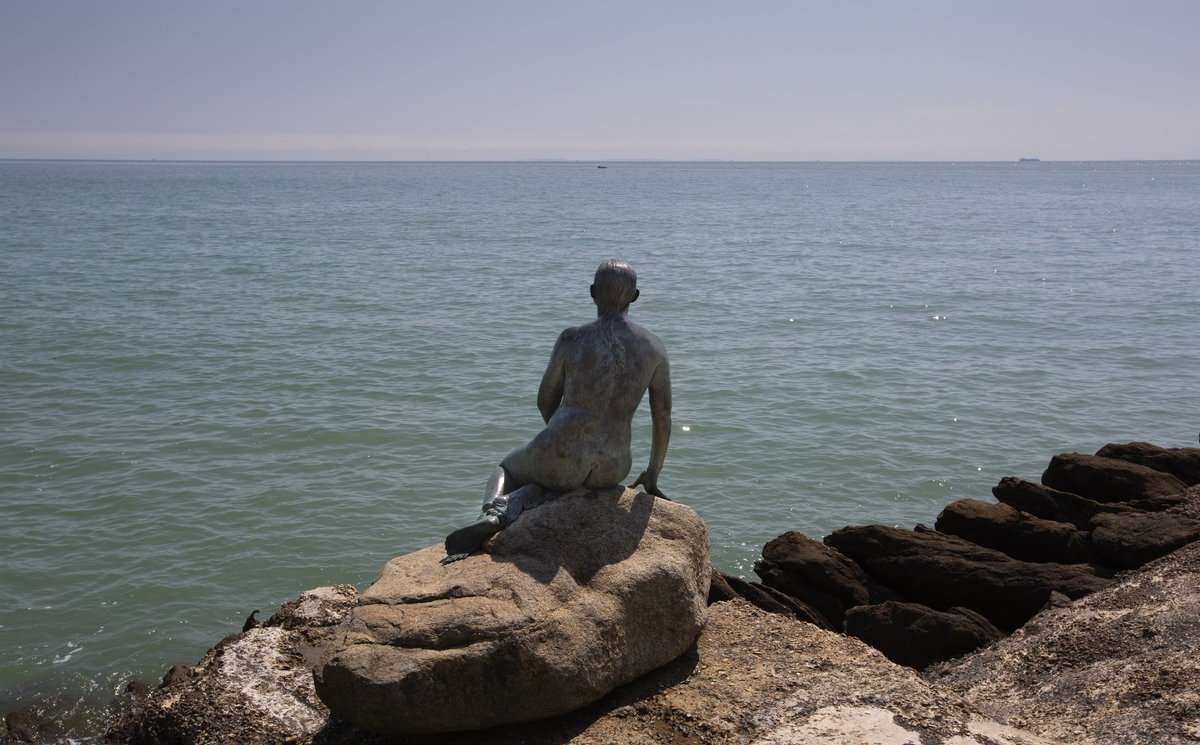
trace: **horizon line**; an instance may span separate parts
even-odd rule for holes
[[[974,163],[978,164],[1043,163],[1200,163],[1200,158],[1094,158],[1049,159],[1033,158],[992,159],[891,159],[874,158],[866,159],[685,159],[651,158],[575,159],[559,158],[491,159],[264,159],[196,158],[108,158],[0,157],[0,162],[150,163],[172,163],[321,164],[517,164],[670,163],[723,164],[803,164],[826,163],[863,164],[889,163],[902,164],[928,163],[935,164]]]

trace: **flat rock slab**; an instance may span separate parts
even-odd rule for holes
[[[1194,745],[1200,738],[1200,544],[1192,544],[1125,576],[1115,585],[1065,607],[1044,611],[1009,638],[965,658],[931,667],[925,678],[965,697],[971,703],[996,720],[1069,743]]]
[[[1105,503],[1122,502],[1172,496],[1185,490],[1188,486],[1175,476],[1124,460],[1074,453],[1055,455],[1041,477],[1042,484],[1055,489],[1076,494],[1095,501]]]
[[[679,656],[691,646],[705,623],[710,572],[706,526],[696,513],[687,506],[619,487],[607,490],[573,493],[526,512],[514,524],[490,540],[483,553],[443,566],[444,548],[437,546],[391,560],[382,570],[324,652],[314,672],[318,695],[334,712],[366,730],[387,733],[431,733],[485,728],[508,723],[536,720],[575,710]]]
[[[1097,551],[1104,555],[1107,562],[1122,568],[1137,568],[1200,538],[1200,521],[1186,516],[1164,512],[1143,513],[1143,512],[1118,514],[1098,514],[1091,521],[1092,531],[1091,540]]]

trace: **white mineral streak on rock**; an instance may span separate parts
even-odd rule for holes
[[[340,623],[348,610],[355,602],[357,594],[348,584],[315,588],[302,593],[295,611],[296,618],[307,625],[318,626],[327,626]]]
[[[316,696],[310,670],[296,664],[294,654],[288,654],[288,648],[294,644],[295,633],[276,627],[252,629],[236,641],[226,646],[220,660],[221,683],[244,698],[246,707],[252,707],[263,716],[274,720],[284,732],[311,734],[319,730],[328,717],[328,712]]]
[[[877,707],[831,706],[817,710],[801,722],[786,725],[755,741],[754,745],[802,745],[810,743],[836,745],[922,745],[918,734],[904,728],[895,723],[895,714],[885,709]]]
[[[969,724],[969,729],[972,734],[987,738],[984,742],[993,741],[999,745],[1055,745],[1054,741],[1049,740],[1029,732],[1021,731],[988,719],[973,719]],[[964,739],[964,745],[970,745],[980,741],[973,739]],[[946,745],[958,745],[952,739]]]

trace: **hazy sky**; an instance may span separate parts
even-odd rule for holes
[[[945,160],[1200,158],[1200,1],[1128,2],[675,2],[221,2],[0,0],[0,157],[378,159],[634,158],[784,160],[934,159]]]

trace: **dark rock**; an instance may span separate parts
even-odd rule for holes
[[[706,604],[711,605],[716,602],[728,601],[738,597],[737,593],[731,588],[727,579],[727,575],[714,569],[711,577],[709,591]]]
[[[159,688],[165,688],[187,679],[194,666],[188,663],[177,663],[169,669],[165,675]]]
[[[1164,448],[1144,442],[1133,442],[1125,444],[1107,444],[1096,453],[1097,456],[1123,460],[1173,475],[1190,487],[1200,483],[1200,448]]]
[[[1200,538],[1200,521],[1175,514],[1141,512],[1124,514],[1100,514],[1093,518],[1091,539],[1095,549],[1111,563],[1122,568],[1137,568],[1152,560],[1166,555]]]
[[[1005,504],[994,504],[965,498],[948,505],[939,515],[935,526],[938,531],[963,538],[978,545],[998,550],[1016,559],[1033,562],[1053,562],[1065,564],[1096,563],[1103,561],[1091,546],[1088,533],[1069,523],[1044,520]]]
[[[1092,566],[1023,562],[998,551],[978,546],[963,539],[932,531],[910,531],[876,525],[843,528],[826,537],[824,541],[855,561],[874,579],[909,598],[938,610],[961,606],[978,612],[1002,630],[1013,631],[1040,610],[1055,590],[1075,600],[1107,586],[1110,581],[1097,575]]]
[[[846,612],[845,633],[858,638],[884,653],[892,662],[921,670],[933,662],[963,655],[1000,639],[1004,636],[997,628],[981,615],[965,608],[953,607],[946,612],[938,611],[921,604],[890,601],[874,605],[863,605],[852,608]]]
[[[32,704],[16,711],[8,713],[5,718],[8,740],[15,742],[36,743],[40,741],[38,737],[42,716],[36,704]]]
[[[1178,494],[1186,489],[1187,485],[1172,475],[1123,460],[1073,453],[1055,455],[1040,479],[1044,485],[1063,491],[1070,492],[1103,503],[1122,502]]]
[[[65,742],[80,735],[69,721],[71,705],[58,695],[39,699],[21,709],[8,713],[4,719],[7,732],[7,738],[0,737],[0,743],[56,743]]]
[[[763,585],[788,596],[815,609],[828,620],[834,630],[841,630],[846,607],[837,597],[814,589],[806,583],[798,575],[785,571],[765,560],[760,560],[754,563],[753,569],[762,580]]]
[[[794,531],[790,531],[767,543],[763,550],[763,559],[783,571],[794,575],[814,590],[834,596],[847,608],[859,605],[899,599],[888,589],[879,585],[848,557],[819,541],[814,540]]]
[[[1165,511],[1188,502],[1187,491],[1172,495],[1155,497],[1130,501],[1126,504],[1137,510],[1152,512]]]
[[[1078,495],[1014,477],[1004,477],[992,490],[993,495],[1001,502],[1042,519],[1073,524],[1078,528],[1086,530],[1092,517],[1101,512],[1132,512],[1135,508],[1122,504],[1104,504]]]
[[[1072,605],[1074,601],[1059,592],[1052,592],[1048,601],[1042,610],[1052,610],[1054,609],[1068,607]]]
[[[135,678],[128,681],[124,692],[134,697],[143,698],[149,695],[152,689],[148,683],[140,679]]]
[[[828,630],[836,630],[829,618],[812,606],[771,587],[758,583],[752,583],[726,574],[725,578],[731,588],[740,597],[769,612],[791,616]]]

